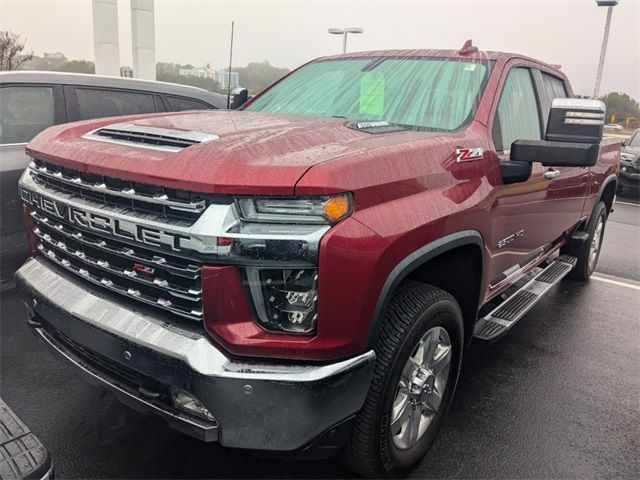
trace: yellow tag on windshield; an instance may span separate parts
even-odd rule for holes
[[[385,83],[383,74],[378,72],[368,72],[361,78],[360,93],[360,105],[359,110],[361,114],[376,116],[382,116],[384,113],[384,89]]]

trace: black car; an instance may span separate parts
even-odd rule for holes
[[[623,195],[627,192],[636,196],[640,195],[640,129],[636,129],[630,138],[624,143],[621,156],[621,165],[619,177],[619,182],[618,193]]]
[[[167,112],[200,109],[226,109],[226,97],[199,88],[162,82],[124,78],[56,72],[13,71],[0,73],[0,257],[2,280],[12,278],[14,269],[27,257],[27,246],[23,226],[23,216],[17,189],[18,179],[30,161],[24,151],[26,143],[41,131],[52,125],[85,119],[157,112]]]

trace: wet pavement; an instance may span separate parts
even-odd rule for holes
[[[591,478],[595,477],[640,478],[640,247],[640,206],[618,204],[608,223],[597,275],[585,284],[563,281],[501,340],[492,344],[475,342],[465,354],[463,370],[451,409],[431,450],[411,476],[417,478]],[[54,359],[42,343],[36,341],[26,325],[25,312],[15,290],[8,289],[0,294],[0,395],[49,448],[59,478],[302,478],[352,477],[336,460],[302,461],[264,459],[197,441],[174,431],[157,417],[141,415],[119,404],[112,395],[85,384],[65,365]]]

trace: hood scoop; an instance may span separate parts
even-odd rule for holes
[[[188,131],[138,125],[130,123],[118,123],[103,127],[85,134],[82,138],[98,141],[166,151],[176,152],[190,146],[219,139],[218,135],[195,131]]]

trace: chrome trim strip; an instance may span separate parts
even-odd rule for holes
[[[556,108],[563,109],[591,110],[598,111],[604,113],[606,109],[605,103],[600,100],[590,99],[564,98],[557,98],[552,100],[552,109]]]
[[[136,290],[121,288],[114,286],[113,281],[103,277],[99,279],[93,276],[88,270],[75,267],[68,261],[58,256],[54,250],[39,243],[37,247],[40,252],[49,259],[61,267],[81,277],[85,280],[101,287],[152,306],[159,307],[178,316],[192,320],[201,321],[204,313],[200,310],[192,310],[188,312],[179,308],[175,308],[170,300],[160,297],[154,300],[152,297],[144,297]]]
[[[41,259],[31,258],[16,273],[17,284],[30,295],[43,298],[45,302],[88,324],[128,341],[182,361],[200,374],[212,377],[246,380],[258,380],[278,382],[315,382],[350,370],[375,360],[375,354],[372,349],[352,358],[325,365],[301,364],[269,364],[261,362],[248,362],[229,359],[211,343],[206,334],[184,329],[147,313],[134,311],[108,298],[100,296],[59,274]]]
[[[31,210],[29,215],[39,224],[43,224],[49,227],[67,237],[72,237],[74,241],[95,248],[102,249],[111,254],[124,256],[131,260],[146,264],[153,264],[154,268],[160,268],[171,274],[192,280],[198,279],[200,272],[200,267],[194,264],[187,264],[184,268],[173,263],[169,264],[164,256],[156,255],[150,258],[143,257],[131,247],[126,247],[122,249],[113,248],[104,241],[96,242],[90,240],[79,231],[75,232],[69,231],[67,227],[61,223],[53,221],[50,217],[44,216],[35,210]],[[39,236],[38,231],[33,232]]]
[[[45,188],[33,179],[31,171],[27,168],[19,183],[22,199],[38,211],[54,217],[61,217],[58,211],[58,205],[67,206],[89,216],[98,218],[101,227],[108,225],[109,229],[74,224],[79,230],[83,230],[124,242],[138,244],[152,250],[160,250],[156,243],[169,248],[177,254],[187,254],[195,252],[215,258],[245,262],[249,260],[271,260],[259,257],[257,252],[266,252],[267,241],[284,242],[278,248],[270,247],[270,253],[290,245],[301,257],[295,261],[304,264],[315,264],[317,260],[319,242],[326,232],[330,229],[330,225],[271,224],[241,223],[236,204],[210,204],[193,224],[178,220],[172,220],[156,215],[131,211],[125,207],[114,207],[102,205],[77,196]],[[48,210],[44,211],[30,203],[33,192],[39,199],[46,199],[49,204]],[[146,231],[150,229],[155,231],[151,242],[142,241],[139,237],[141,228]],[[232,245],[218,245],[218,237],[232,238]],[[112,228],[117,220],[119,231],[129,236],[116,235]],[[279,263],[286,264],[280,258]]]
[[[568,111],[565,113],[565,117],[581,118],[592,119],[599,119],[604,120],[604,113],[588,112]]]
[[[138,275],[135,271],[129,271],[117,268],[113,266],[106,260],[93,258],[79,251],[73,251],[67,247],[66,243],[62,242],[54,242],[50,235],[44,234],[37,229],[34,233],[49,249],[59,250],[72,257],[95,268],[126,279],[137,282],[145,286],[161,289],[178,298],[193,302],[200,302],[202,293],[201,289],[196,290],[186,289],[171,284],[167,282],[161,285]]]
[[[147,126],[137,125],[130,123],[116,123],[118,124],[107,125],[86,133],[82,138],[97,141],[109,143],[170,152],[177,152],[191,145],[182,146],[156,145],[145,143],[111,138],[98,133],[103,130],[108,131],[110,130],[117,134],[119,133],[125,135],[129,134],[140,135],[153,140],[162,141],[184,141],[193,144],[199,144],[219,139],[218,135],[202,132],[178,130]]]
[[[566,124],[587,125],[601,125],[605,124],[603,119],[598,120],[586,119],[579,119],[565,118],[564,123]]]
[[[72,178],[65,176],[62,172],[50,173],[48,167],[38,167],[33,160],[29,166],[30,170],[38,176],[43,176],[68,185],[85,189],[94,192],[111,195],[123,198],[165,206],[174,210],[199,213],[203,212],[206,207],[206,201],[186,203],[167,199],[167,195],[157,196],[149,196],[136,193],[134,189],[122,190],[117,190],[107,187],[105,183],[97,184],[91,184],[83,180],[79,177]]]

